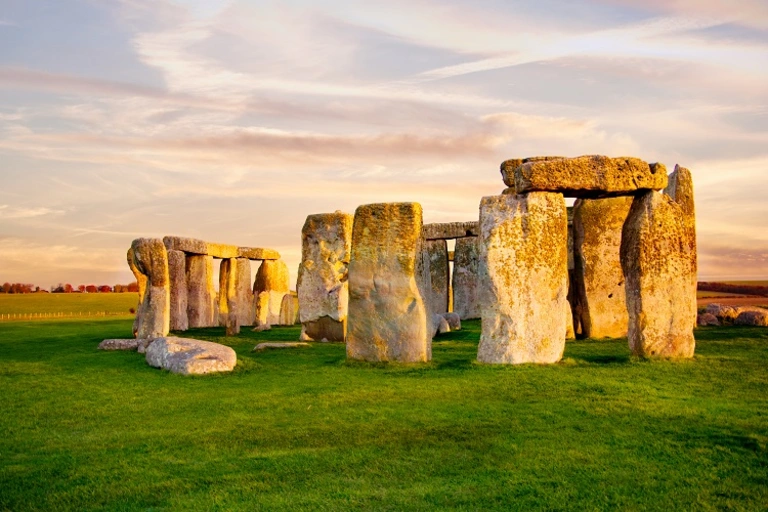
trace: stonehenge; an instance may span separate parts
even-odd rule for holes
[[[126,257],[139,285],[140,301],[134,327],[135,338],[149,340],[191,328],[224,326],[228,335],[237,334],[242,326],[254,326],[256,331],[301,322],[300,341],[345,341],[348,360],[417,363],[430,361],[434,334],[455,329],[463,320],[482,319],[477,362],[491,364],[551,364],[562,360],[566,338],[627,338],[631,355],[647,358],[691,358],[695,350],[697,254],[692,173],[678,165],[668,177],[664,165],[633,158],[589,155],[572,158],[548,156],[505,160],[500,168],[506,190],[481,199],[477,221],[424,224],[421,204],[415,203],[379,203],[359,206],[353,215],[339,211],[307,216],[301,232],[302,252],[295,292],[291,292],[288,266],[273,249],[235,246],[179,237],[134,240]],[[741,322],[764,323],[762,314],[743,315]],[[218,295],[214,283],[214,258],[220,260]],[[251,284],[251,260],[261,262]],[[566,207],[565,197],[577,199],[573,207]]]
[[[306,341],[316,340],[345,341],[346,337],[348,306],[348,266],[350,262],[353,215],[337,211],[333,213],[309,215],[302,229],[302,259],[298,272],[297,287],[300,321],[302,325],[301,340]]]
[[[425,362],[431,360],[431,334],[428,330],[428,316],[423,298],[422,257],[422,207],[417,203],[387,203],[358,206],[354,216],[349,271],[349,297],[347,343],[347,358],[369,361]]]

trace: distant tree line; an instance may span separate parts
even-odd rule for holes
[[[768,296],[768,286],[753,285],[731,284],[719,282],[698,282],[698,290],[703,291],[707,291],[729,293],[748,295]]]
[[[69,283],[60,283],[56,286],[52,286],[50,292],[53,293],[115,293],[138,292],[138,285],[136,281],[126,285],[118,284],[113,286],[105,285],[98,286],[94,285],[80,285],[75,288]],[[48,293],[48,291],[32,284],[14,283],[5,282],[0,289],[0,293],[13,294],[42,293]]]

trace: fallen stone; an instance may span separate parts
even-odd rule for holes
[[[741,311],[734,321],[734,325],[753,326],[768,326],[768,310],[763,310],[751,309],[753,310]]]
[[[694,357],[695,341],[693,334],[697,313],[695,297],[697,285],[695,242],[690,239],[691,234],[682,221],[684,217],[683,208],[666,195],[653,191],[649,191],[635,198],[624,226],[620,253],[623,272],[626,279],[626,297],[629,316],[628,340],[632,354],[639,357],[684,358]]]
[[[216,326],[216,293],[214,284],[213,257],[202,255],[187,255],[186,274],[188,291],[187,298],[187,310],[188,324],[189,328],[211,327]]]
[[[514,170],[516,192],[520,194],[535,191],[557,192],[569,197],[594,198],[612,197],[623,195],[633,195],[650,190],[663,190],[668,184],[665,166],[657,163],[651,164],[639,159],[629,157],[613,158],[595,155],[572,158],[561,158],[523,163]]]
[[[438,334],[442,334],[451,332],[450,326],[445,318],[440,314],[434,314],[432,317],[433,334],[432,339]]]
[[[425,224],[423,227],[423,232],[425,240],[440,240],[457,239],[467,237],[476,237],[479,233],[478,221],[468,221],[466,222],[438,223]]]
[[[300,320],[302,324],[301,340],[319,340],[324,338],[335,341],[345,341],[349,298],[347,277],[351,246],[353,215],[337,211],[333,213],[310,215],[306,218],[302,231],[302,261],[299,268],[297,287]]]
[[[260,343],[254,347],[253,352],[260,351],[267,349],[296,348],[301,347],[308,347],[312,346],[308,343],[302,342],[268,342],[264,343]]]
[[[478,294],[478,269],[479,253],[478,238],[462,238],[456,240],[452,281],[453,303],[453,312],[457,313],[462,320],[476,319],[480,318],[480,304]]]
[[[739,308],[733,306],[714,303],[706,305],[706,312],[715,316],[718,320],[723,321],[733,322],[739,314],[740,312]]]
[[[161,240],[155,239],[140,238],[133,241],[129,253],[132,261],[129,265],[135,274],[146,276],[146,289],[136,314],[136,320],[134,324],[134,335],[138,338],[154,338],[168,335],[170,327],[170,283],[167,252]]]
[[[349,267],[349,311],[347,341],[347,358],[373,361],[425,362],[431,360],[431,343],[426,310],[423,300],[423,271],[421,267],[422,209],[418,203],[385,203],[359,206],[355,213],[352,236],[352,249]]]
[[[574,206],[573,230],[574,234],[574,297],[574,309],[579,317],[581,328],[580,336],[584,338],[618,338],[626,336],[628,331],[628,315],[626,301],[625,280],[621,265],[620,252],[623,226],[632,204],[632,197],[618,197],[614,198],[577,200]]]
[[[720,322],[714,314],[708,313],[704,313],[697,316],[697,326],[719,326]]]
[[[268,324],[264,324],[256,326],[252,330],[252,332],[260,332],[267,331],[271,330],[271,326]]]
[[[445,319],[449,326],[451,331],[461,330],[461,319],[459,315],[453,311],[449,313],[443,313],[442,316]]]
[[[478,353],[478,362],[496,364],[555,363],[562,358],[565,346],[568,277],[567,262],[567,215],[564,197],[559,193],[533,192],[526,195],[503,195],[482,198],[480,209],[480,259],[479,271],[482,324],[482,330]]]
[[[235,367],[237,360],[235,351],[231,348],[220,344],[192,339],[172,337],[162,337],[154,340],[148,347],[146,351],[146,361],[151,366],[165,369],[174,373],[186,375],[197,375],[218,372],[229,372]]]
[[[184,331],[188,329],[188,290],[186,278],[186,256],[184,252],[173,250],[167,251],[170,283],[170,329],[173,331]]]
[[[106,339],[101,342],[98,346],[98,350],[106,350],[113,351],[111,350],[130,351],[136,351],[139,343],[139,340],[135,338],[129,339]]]

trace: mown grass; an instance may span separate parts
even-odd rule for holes
[[[1,431],[0,450],[0,510],[525,510],[764,510],[768,500],[768,330],[745,328],[699,329],[696,360],[685,362],[649,362],[630,359],[625,340],[570,342],[563,363],[549,366],[491,367],[474,363],[480,323],[465,322],[465,330],[440,336],[434,344],[434,361],[425,365],[377,365],[346,362],[342,344],[314,344],[311,348],[250,352],[258,341],[295,341],[300,331],[293,327],[227,338],[221,329],[192,330],[187,335],[231,345],[240,359],[233,374],[186,378],[148,367],[137,353],[96,351],[102,338],[123,337],[131,331],[129,320],[97,320],[0,324]]]
[[[129,310],[137,307],[138,297],[137,293],[73,293],[67,294],[38,293],[34,294],[0,294],[0,314],[74,313],[75,314],[92,312],[124,313],[129,314]]]

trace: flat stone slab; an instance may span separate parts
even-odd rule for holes
[[[222,259],[239,258],[246,258],[252,260],[276,260],[280,258],[279,253],[275,250],[264,248],[240,247],[233,245],[208,242],[202,240],[191,238],[172,236],[167,236],[163,238],[163,242],[167,250],[176,250],[184,252],[188,254],[207,255]]]
[[[663,190],[669,185],[665,165],[657,163],[648,163],[638,158],[628,157],[613,158],[599,155],[590,155],[573,158],[539,157],[524,159],[515,167],[515,160],[505,161],[500,168],[505,184],[515,188],[517,195],[535,191],[558,192],[568,197],[597,198],[633,195],[650,190]]]
[[[135,338],[129,339],[106,339],[101,342],[98,347],[99,350],[106,350],[137,351],[140,340]]]
[[[296,348],[299,347],[307,347],[312,346],[308,343],[302,342],[267,342],[256,345],[252,351],[262,351],[266,349]]]
[[[443,240],[470,237],[475,237],[479,235],[479,225],[478,221],[468,221],[466,222],[438,223],[424,224],[422,231],[426,240]]]
[[[237,359],[235,351],[231,348],[220,344],[193,339],[173,337],[156,338],[146,349],[146,361],[151,366],[165,369],[174,373],[186,375],[197,375],[210,373],[231,371],[236,365]]]

